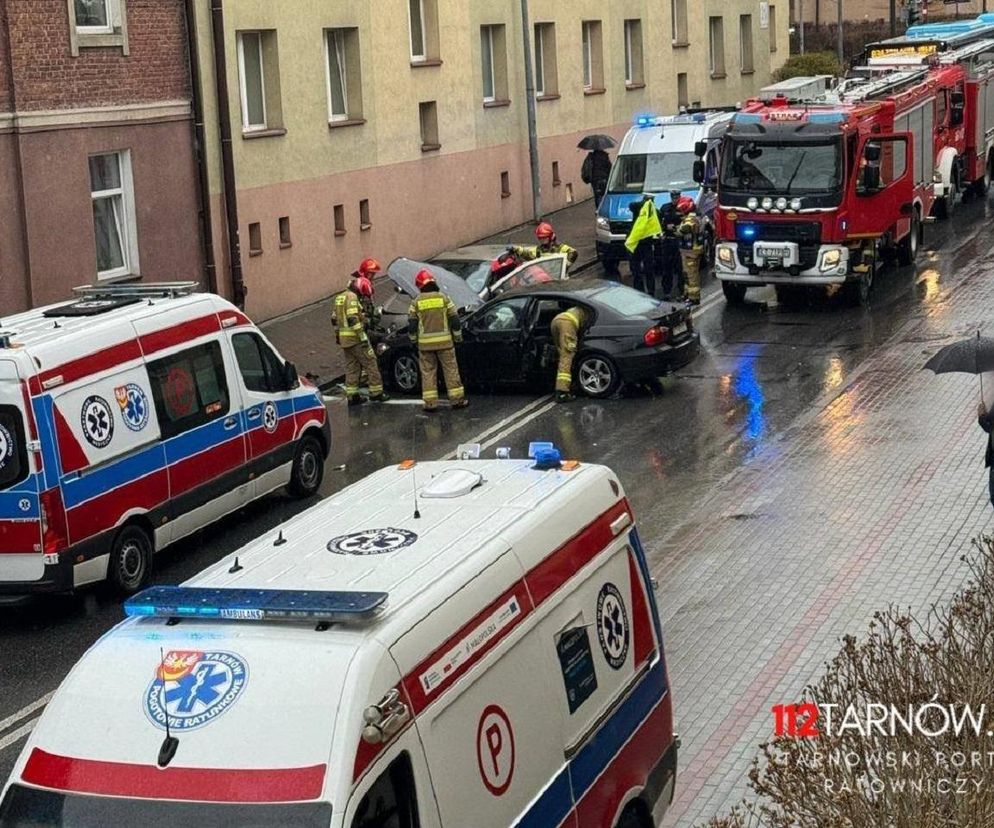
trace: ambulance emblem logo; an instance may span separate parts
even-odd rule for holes
[[[629,647],[629,623],[622,595],[613,583],[605,583],[601,589],[597,601],[597,629],[599,642],[605,658],[612,669],[618,670],[625,664]]]
[[[271,433],[275,432],[278,426],[279,418],[278,412],[275,405],[272,401],[267,401],[264,406],[262,415],[263,427],[267,433]]]
[[[123,386],[116,387],[114,391],[116,400],[120,409],[122,418],[126,427],[135,432],[141,431],[147,424],[149,419],[149,406],[147,396],[142,388],[133,382]]]
[[[165,653],[161,663],[156,666],[155,675],[144,694],[144,707],[146,715],[155,726],[165,730],[167,718],[171,731],[189,731],[205,726],[222,714],[239,698],[245,687],[248,675],[246,664],[240,657],[232,653],[219,651],[170,651]]]
[[[84,400],[81,411],[81,425],[83,433],[88,442],[96,448],[104,448],[109,444],[113,436],[114,424],[112,410],[106,400],[99,396],[93,394]]]
[[[388,528],[366,530],[337,537],[328,542],[327,546],[328,550],[336,554],[347,555],[375,555],[393,552],[411,545],[417,541],[418,535],[413,532],[404,529]]]
[[[14,454],[14,441],[10,431],[4,426],[0,424],[0,469],[4,469]]]

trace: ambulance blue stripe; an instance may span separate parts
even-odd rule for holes
[[[37,519],[39,515],[39,505],[37,495],[37,484],[35,475],[31,475],[11,490],[0,493],[0,519],[15,520]],[[28,501],[29,508],[25,510],[21,509],[21,501]]]
[[[40,397],[33,398],[32,405],[42,454],[44,482],[44,489],[47,490],[57,485],[61,472],[61,464],[56,448],[56,440],[54,424],[54,405],[52,399],[48,394]]]
[[[525,814],[517,823],[517,828],[555,828],[568,816],[572,809],[568,766],[562,769]]]

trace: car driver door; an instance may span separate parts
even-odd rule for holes
[[[513,288],[563,280],[567,278],[568,261],[565,255],[555,254],[526,262],[521,265],[494,284],[489,289],[489,297],[494,298]]]
[[[476,382],[496,382],[521,379],[524,337],[530,298],[519,296],[489,303],[469,317],[466,323],[463,346],[460,350],[460,357],[464,359],[469,376]]]

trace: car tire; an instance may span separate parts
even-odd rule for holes
[[[325,459],[325,453],[319,440],[311,434],[305,434],[298,443],[292,464],[290,480],[286,488],[292,497],[303,498],[311,496],[317,493],[323,480]]]
[[[597,399],[603,399],[615,394],[621,383],[620,371],[612,358],[600,352],[589,352],[578,357],[576,369],[576,381],[578,386],[587,396]]]
[[[390,362],[388,374],[391,386],[396,390],[405,394],[418,394],[420,387],[420,369],[417,354],[411,351],[404,351],[394,356]]]
[[[142,527],[135,523],[128,523],[120,529],[114,539],[109,557],[108,570],[108,578],[116,591],[124,595],[134,594],[144,586],[151,574],[154,545],[149,533]]]
[[[746,286],[740,283],[722,280],[722,290],[727,303],[734,306],[740,305],[744,302],[747,288]]]
[[[897,257],[898,263],[902,266],[910,266],[915,264],[917,260],[920,245],[921,235],[921,227],[919,215],[917,207],[913,214],[912,222],[910,232],[898,243],[897,250]]]

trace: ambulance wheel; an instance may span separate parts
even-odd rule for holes
[[[644,815],[644,807],[640,808],[637,802],[633,802],[623,812],[615,828],[651,828],[652,824],[651,818]]]
[[[317,492],[323,480],[324,468],[324,453],[320,442],[313,435],[307,434],[299,441],[294,458],[291,473],[291,478],[287,488],[292,497],[302,498],[311,496]]]
[[[600,399],[610,397],[618,388],[620,384],[620,373],[614,361],[606,355],[601,353],[592,352],[582,355],[578,360],[576,371],[577,383],[587,396]]]
[[[910,231],[906,237],[899,242],[897,249],[897,258],[900,265],[905,266],[914,265],[917,259],[921,235],[921,227],[917,208],[913,215]]]
[[[746,286],[740,283],[727,281],[721,281],[723,293],[728,304],[733,305],[741,305],[744,301],[747,289]]]
[[[138,591],[146,582],[151,572],[153,551],[153,543],[147,531],[137,524],[126,524],[117,534],[112,545],[108,567],[108,577],[116,590],[124,594],[132,594]]]

